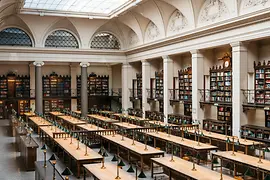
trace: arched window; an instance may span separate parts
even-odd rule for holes
[[[0,45],[13,46],[23,46],[32,47],[32,43],[31,38],[28,36],[29,35],[22,30],[17,28],[9,28],[2,30],[0,33]]]
[[[66,31],[62,30],[57,30],[53,32],[47,37],[47,38],[45,42],[45,47],[63,48],[79,48],[79,45],[77,39],[70,33]]]
[[[120,43],[118,39],[113,35],[108,33],[103,33],[105,32],[97,34],[96,34],[91,43],[91,48],[100,49],[115,49],[119,50],[120,48]]]

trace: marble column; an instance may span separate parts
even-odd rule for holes
[[[170,104],[170,94],[169,89],[172,89],[173,87],[173,60],[168,56],[163,56],[163,67],[164,71],[163,76],[163,87],[164,87],[163,91],[164,98],[163,96],[164,109],[164,113],[165,117],[164,122],[167,123],[168,123],[168,114],[171,114],[173,111],[172,107]]]
[[[246,124],[247,124],[247,117],[243,111],[243,107],[242,105],[244,98],[243,94],[240,89],[247,89],[248,79],[248,66],[247,49],[246,45],[241,42],[236,42],[231,44],[232,50],[232,135],[240,137],[240,131],[241,125]]]
[[[122,108],[124,109],[124,113],[127,114],[127,109],[132,107],[130,106],[132,105],[129,98],[129,90],[131,87],[132,81],[131,76],[132,78],[132,74],[130,73],[131,69],[131,65],[128,63],[123,63],[122,66]]]
[[[204,114],[202,109],[200,107],[200,96],[199,89],[203,89],[203,81],[204,73],[203,69],[204,65],[203,61],[204,59],[203,54],[198,50],[193,50],[192,52],[191,50],[192,60],[192,119],[195,121],[199,121],[200,123],[200,127],[202,127],[202,119],[204,118]]]
[[[41,61],[37,61],[33,63],[35,66],[35,111],[41,114],[43,114],[43,97],[42,74],[42,67],[44,64],[45,63]]]
[[[150,84],[151,72],[151,68],[150,63],[146,60],[145,60],[140,61],[142,62],[142,106],[143,118],[145,118],[145,111],[146,111],[150,110],[150,106],[147,101],[147,89],[150,89]]]
[[[87,69],[90,64],[86,62],[82,62],[81,64],[80,62],[81,70],[81,117],[87,117],[88,111],[88,92],[87,87],[88,89],[87,80],[88,76],[87,71]]]
[[[77,97],[77,73],[78,63],[71,63],[70,66],[71,82],[71,97]],[[71,101],[71,111],[73,111],[77,110],[77,100],[76,98],[72,98]]]

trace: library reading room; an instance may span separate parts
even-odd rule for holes
[[[0,0],[0,180],[177,180],[270,180],[270,0]]]

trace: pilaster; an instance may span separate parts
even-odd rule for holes
[[[164,71],[163,76],[163,94],[164,112],[165,117],[164,122],[167,123],[168,123],[168,114],[171,114],[173,111],[173,109],[171,105],[170,104],[170,94],[169,89],[172,89],[173,87],[173,60],[168,56],[163,56],[163,67]]]
[[[150,67],[151,67],[149,62],[147,60],[143,60],[141,61],[142,63],[142,106],[143,118],[145,118],[145,111],[146,111],[150,110],[150,106],[147,102],[147,89],[150,89],[150,85],[151,71]]]

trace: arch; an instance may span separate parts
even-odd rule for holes
[[[120,50],[121,48],[121,44],[118,38],[113,34],[109,32],[102,31],[95,34],[91,40],[90,47],[90,48],[97,49],[109,49]]]
[[[178,9],[174,11],[171,16],[169,20],[168,26],[167,28],[167,32],[168,36],[170,35],[174,35],[182,31],[187,28],[189,24],[188,25],[188,21],[187,18],[183,15],[182,11],[181,13]]]
[[[128,34],[129,40],[128,45],[129,43],[129,47],[133,47],[139,44],[140,42],[138,35],[135,33],[136,32],[132,30],[134,29],[130,29],[129,33]]]
[[[151,21],[150,21],[147,26],[146,30],[145,31],[145,42],[150,42],[155,40],[159,38],[160,36],[160,32],[157,26]]]
[[[270,0],[252,0],[254,1],[248,0],[242,0],[240,6],[240,10],[239,10],[241,15],[244,14],[246,14],[260,10],[268,8],[270,5]]]
[[[67,30],[59,29],[60,30],[55,30],[50,33],[49,34],[46,38],[44,45],[44,47],[61,48],[79,48],[79,44],[77,39],[73,33]]]
[[[20,28],[14,27],[8,27],[10,28],[6,28],[0,31],[0,45],[9,46],[18,46],[31,47],[33,46],[33,42],[29,35],[25,31]]]

